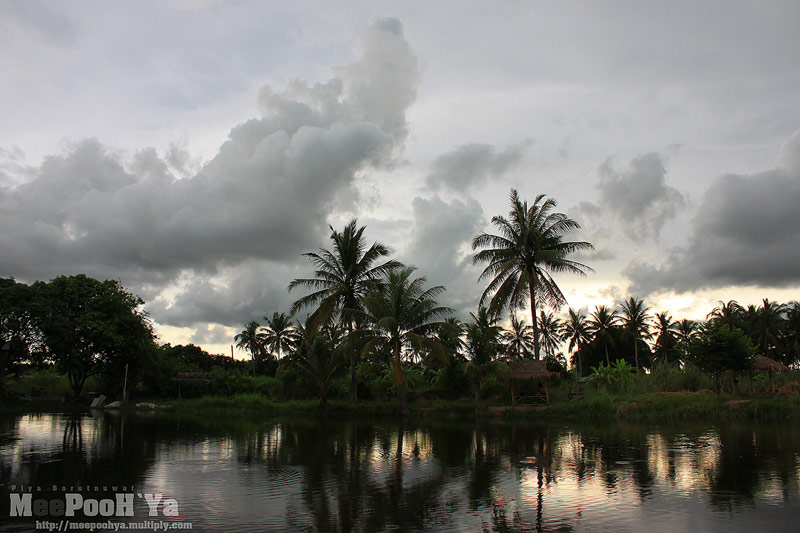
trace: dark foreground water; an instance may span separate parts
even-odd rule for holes
[[[40,415],[6,416],[0,423],[0,531],[14,531],[48,527],[113,528],[116,523],[132,524],[143,531],[160,530],[161,526],[191,527],[193,531],[401,530],[506,531],[794,531],[800,528],[800,431],[791,427],[748,424],[655,426],[625,424],[567,425],[445,423],[405,426],[386,421],[293,419],[289,420],[148,415],[125,416],[99,412],[91,416]],[[64,504],[82,505],[73,517],[62,516]],[[25,512],[25,494],[30,494],[30,512],[41,516],[11,517]],[[134,516],[101,516],[129,510]],[[148,496],[156,514],[151,517]]]

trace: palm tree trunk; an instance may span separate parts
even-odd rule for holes
[[[636,370],[638,374],[639,368],[638,349],[638,339],[636,338],[634,339],[635,349],[635,358]]]
[[[606,358],[607,360],[607,365],[610,366],[610,360],[608,352],[608,347],[606,342],[604,345]]]
[[[351,402],[357,402],[358,398],[357,389],[357,355],[355,349],[350,345],[350,338],[353,330],[352,323],[349,319],[347,322],[348,340],[348,350],[350,353],[351,386]]]
[[[536,312],[535,287],[535,281],[533,277],[533,272],[529,268],[528,273],[530,300],[534,346],[534,354],[535,360],[540,360],[540,350],[539,343],[538,326]]]
[[[403,416],[409,416],[409,411],[406,400],[404,388],[404,378],[401,366],[400,355],[400,343],[398,339],[395,343],[394,354],[394,362],[395,370],[394,368],[396,386],[401,405],[401,409]]]

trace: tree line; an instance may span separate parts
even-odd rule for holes
[[[358,388],[383,379],[407,412],[406,389],[422,381],[458,396],[473,391],[478,405],[484,385],[511,360],[545,358],[549,369],[566,373],[570,365],[579,376],[622,359],[638,371],[660,363],[672,365],[694,364],[708,372],[745,369],[756,351],[789,365],[800,360],[800,304],[778,304],[765,299],[761,306],[741,307],[737,302],[720,303],[704,321],[675,320],[665,311],[653,313],[643,300],[632,296],[615,307],[599,305],[590,313],[568,308],[562,318],[559,311],[567,302],[553,276],[563,273],[585,275],[592,269],[573,259],[573,253],[592,249],[591,243],[567,240],[568,234],[580,225],[556,209],[557,202],[540,194],[530,206],[512,188],[508,216],[494,216],[491,221],[497,233],[481,233],[473,239],[474,262],[484,266],[479,279],[487,282],[477,308],[464,323],[454,316],[454,310],[437,302],[446,288],[431,285],[412,267],[390,258],[387,246],[378,242],[369,243],[355,218],[340,231],[330,227],[330,247],[304,254],[314,269],[312,276],[292,280],[287,289],[301,293],[287,314],[279,310],[264,318],[264,326],[251,320],[234,339],[237,346],[251,356],[247,362],[206,354],[196,347],[156,345],[150,320],[142,310],[143,301],[114,281],[98,281],[83,275],[57,278],[28,286],[11,278],[0,279],[0,388],[8,370],[21,362],[50,365],[67,375],[73,395],[80,396],[87,379],[98,375],[110,390],[121,382],[125,367],[142,394],[169,395],[175,388],[168,385],[177,369],[217,369],[255,376],[276,376],[284,383],[302,383],[316,392],[325,407],[332,384],[346,372],[351,401],[366,396]],[[732,347],[738,347],[743,359],[734,363]]]

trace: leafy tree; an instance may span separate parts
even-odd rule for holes
[[[502,331],[500,337],[502,343],[508,356],[515,359],[526,359],[533,345],[533,340],[532,327],[519,318],[515,311],[510,314],[510,328]]]
[[[752,367],[752,362],[755,349],[749,338],[739,328],[732,328],[726,324],[712,321],[694,340],[689,349],[689,356],[692,363],[702,370],[714,374],[717,391],[719,393],[720,375],[726,371],[744,371]]]
[[[0,278],[0,398],[6,394],[5,381],[6,372],[15,364],[28,358],[32,349],[40,340],[40,336],[34,320],[33,311],[38,294],[37,287],[17,282],[12,278]]]
[[[333,250],[320,249],[319,253],[308,253],[304,254],[316,269],[313,278],[301,278],[293,280],[288,287],[290,291],[298,287],[306,288],[314,291],[298,299],[293,305],[291,311],[293,315],[305,307],[317,307],[310,317],[308,328],[313,329],[331,321],[338,313],[349,335],[356,327],[363,300],[372,285],[390,271],[400,266],[399,262],[391,260],[380,263],[381,259],[389,254],[388,247],[375,241],[368,249],[363,236],[365,226],[357,227],[357,220],[353,219],[341,233],[330,227]],[[356,373],[358,350],[349,350],[351,377],[351,400],[357,401],[357,377]]]
[[[649,316],[647,312],[649,309],[642,299],[631,297],[623,302],[621,306],[623,326],[632,337],[634,341],[635,351],[635,365],[637,372],[639,368],[639,345],[652,337],[650,330]]]
[[[89,376],[103,372],[118,378],[116,382],[120,387],[126,362],[130,366],[129,377],[133,379],[142,360],[141,356],[153,346],[153,334],[150,322],[146,315],[140,308],[144,302],[138,297],[128,292],[115,280],[98,281],[82,274],[68,277],[62,276],[55,278],[44,287],[45,295],[43,304],[37,313],[37,322],[47,349],[61,370],[66,373],[74,396],[80,396],[84,383]]]
[[[610,331],[619,325],[620,319],[615,310],[611,309],[604,305],[600,305],[595,308],[588,321],[589,331],[596,341],[603,346],[606,359],[606,364],[610,366],[609,346],[614,347],[616,343],[614,337]]]
[[[510,197],[511,207],[508,219],[502,216],[493,216],[492,223],[500,230],[500,235],[482,233],[473,239],[472,250],[482,249],[473,256],[474,263],[488,263],[478,279],[492,278],[481,297],[480,305],[489,300],[489,312],[498,317],[505,308],[523,308],[525,298],[529,298],[534,341],[534,354],[537,361],[540,355],[539,336],[536,309],[543,302],[556,310],[567,301],[551,274],[564,272],[583,275],[592,270],[587,266],[570,259],[569,255],[577,251],[594,249],[590,243],[579,241],[564,241],[564,236],[572,230],[580,228],[579,224],[562,213],[553,212],[557,205],[554,199],[539,195],[531,206],[521,200],[516,190],[512,188]]]
[[[573,367],[576,356],[578,363],[578,371],[579,375],[583,375],[582,349],[590,341],[591,337],[590,327],[584,314],[579,311],[575,311],[569,307],[567,320],[562,324],[561,335],[563,340],[568,342],[568,349],[573,351]]]
[[[364,352],[369,353],[379,349],[384,350],[392,355],[393,373],[404,416],[409,413],[405,395],[404,374],[401,365],[403,355],[406,350],[423,348],[444,356],[444,349],[434,338],[444,323],[437,319],[452,313],[452,309],[438,305],[436,299],[445,289],[441,285],[425,289],[425,277],[412,278],[415,267],[403,267],[388,270],[381,282],[373,285],[374,289],[364,298],[362,316],[370,326],[367,334],[371,339],[365,344]]]
[[[475,403],[476,413],[480,411],[480,399],[483,381],[489,371],[491,366],[501,349],[500,336],[501,330],[485,307],[479,307],[477,315],[471,313],[472,320],[466,327],[466,342],[467,350],[470,360],[468,367],[475,380]]]
[[[263,328],[261,335],[265,348],[277,354],[277,359],[279,359],[293,348],[296,342],[297,333],[289,316],[281,312],[274,312],[272,318],[264,317],[266,324]]]

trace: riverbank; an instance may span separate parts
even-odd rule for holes
[[[659,421],[676,420],[749,420],[780,421],[800,419],[800,394],[783,394],[755,396],[731,395],[718,395],[707,391],[640,394],[636,395],[614,395],[599,389],[579,400],[557,400],[548,405],[510,407],[504,402],[486,402],[480,416],[492,419],[543,421],[590,419]],[[277,416],[318,416],[320,412],[319,402],[314,400],[296,401],[275,401],[258,394],[243,394],[232,396],[210,396],[192,399],[126,402],[121,411],[171,411],[176,413],[224,415],[242,417],[258,415]],[[475,418],[475,405],[470,399],[449,401],[416,401],[409,404],[412,418],[458,420]],[[401,411],[398,401],[352,403],[348,401],[336,400],[328,404],[328,416],[333,418],[372,417],[399,418]],[[0,411],[18,413],[88,410],[85,406],[64,404],[27,402],[4,403]]]

